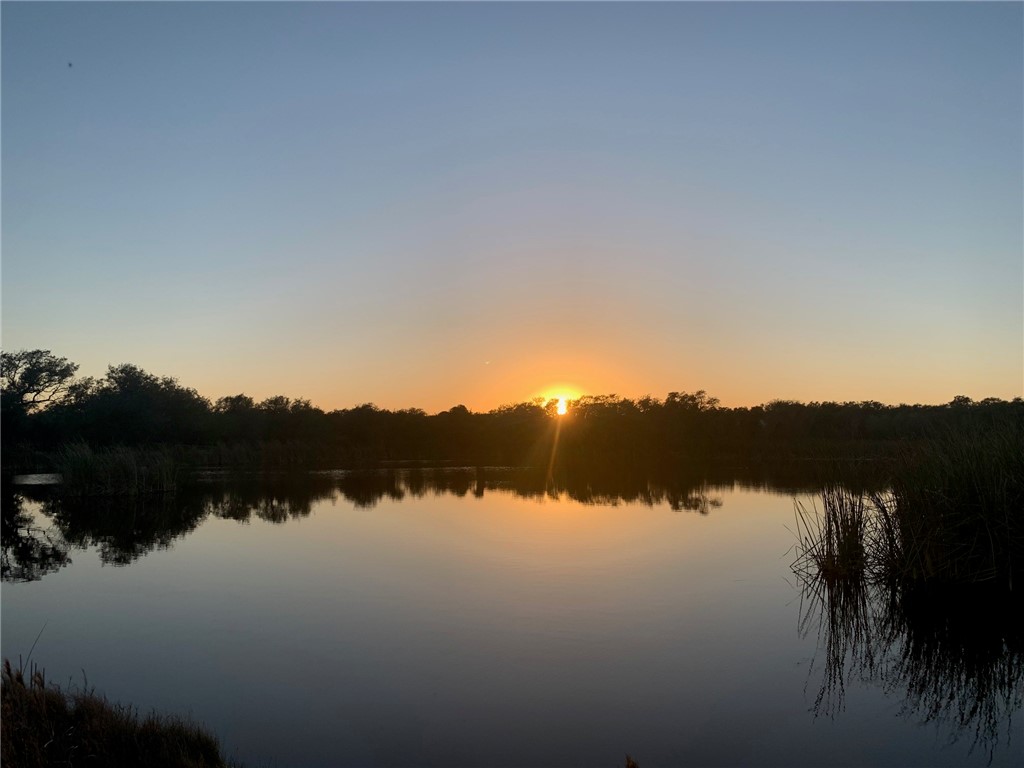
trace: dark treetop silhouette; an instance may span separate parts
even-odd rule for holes
[[[962,395],[943,405],[886,405],[876,402],[798,402],[777,400],[753,407],[725,407],[703,391],[630,399],[613,395],[585,396],[570,402],[567,416],[557,416],[555,400],[512,404],[477,414],[460,405],[434,415],[415,408],[391,411],[369,404],[326,412],[304,400],[277,396],[258,402],[243,394],[209,400],[171,377],[157,377],[131,364],[111,365],[103,378],[73,378],[78,366],[45,350],[3,353],[2,430],[5,470],[48,469],[46,454],[68,444],[175,447],[177,458],[196,466],[331,467],[371,465],[381,461],[418,460],[500,465],[547,465],[557,430],[559,461],[606,459],[616,461],[673,457],[730,459],[741,462],[768,457],[878,456],[890,453],[897,442],[925,438],[940,432],[990,429],[993,425],[1024,424],[1024,401],[989,399],[976,402]]]

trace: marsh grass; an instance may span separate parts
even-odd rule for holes
[[[881,491],[865,486],[826,484],[812,503],[796,502],[796,558],[791,567],[803,583],[799,628],[802,635],[817,629],[819,651],[824,654],[824,664],[811,667],[821,677],[813,711],[831,716],[843,708],[845,686],[852,677],[880,681],[889,692],[903,691],[903,714],[953,726],[954,739],[965,734],[992,759],[1004,729],[1010,739],[1012,715],[1024,705],[1024,634],[1018,625],[1024,602],[1018,574],[1024,553],[1024,430],[1014,425],[1003,425],[985,433],[948,434],[906,451],[895,461]]]
[[[879,573],[894,581],[959,584],[997,581],[1014,590],[1024,558],[1024,427],[1007,427],[982,434],[948,435],[904,455],[886,493],[872,496],[876,520],[871,548],[877,555]]]
[[[894,464],[884,491],[855,490],[836,484],[827,484],[809,508],[801,501],[795,502],[797,526],[796,559],[792,568],[805,579],[867,581],[873,583],[927,585],[961,585],[996,581],[1013,591],[1024,556],[1024,429],[1011,425],[981,434],[947,435],[904,452]]]
[[[200,726],[185,719],[153,713],[141,718],[133,708],[111,702],[88,688],[62,688],[46,681],[44,672],[34,665],[27,670],[12,667],[8,660],[4,660],[0,680],[0,710],[2,714],[2,764],[14,768],[33,768],[57,765],[84,765],[118,768],[122,766],[147,766],[151,768],[201,768],[230,765],[222,755],[216,738]]]
[[[867,544],[868,506],[866,497],[862,494],[848,491],[838,485],[829,485],[822,489],[820,496],[822,506],[820,512],[815,501],[809,509],[801,500],[795,503],[798,558],[793,567],[801,573],[830,583],[840,580],[851,582],[864,579],[867,562]]]
[[[168,451],[157,449],[136,449],[117,447],[95,450],[81,443],[65,446],[53,456],[53,460],[56,470],[62,475],[62,493],[73,496],[108,496],[166,492],[174,489],[176,485],[177,467],[172,454]]]

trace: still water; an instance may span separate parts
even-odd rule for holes
[[[870,666],[856,637],[841,638],[792,572],[794,501],[806,488],[730,480],[677,483],[556,482],[505,471],[403,470],[368,474],[320,474],[291,480],[205,478],[171,498],[67,503],[37,490],[5,491],[2,652],[14,661],[31,653],[53,682],[87,682],[116,701],[192,715],[215,731],[229,754],[251,766],[621,766],[627,752],[643,767],[670,765],[1021,765],[1020,656],[1000,646],[987,671],[953,660],[946,678],[941,668],[918,669],[898,639],[872,646]]]

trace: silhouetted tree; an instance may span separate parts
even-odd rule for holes
[[[28,438],[29,421],[28,416],[41,408],[58,401],[65,392],[79,366],[62,357],[58,357],[48,350],[22,350],[17,352],[0,354],[0,417],[5,443],[12,445]]]
[[[370,403],[326,413],[306,400],[274,395],[258,403],[244,393],[220,398],[214,404],[172,378],[155,376],[130,363],[110,367],[103,379],[74,379],[75,364],[44,351],[3,354],[4,466],[40,466],[48,452],[68,443],[174,446],[186,464],[288,468],[367,466],[382,461],[448,461],[479,465],[549,465],[554,452],[556,462],[648,462],[667,456],[692,462],[726,459],[734,463],[792,458],[890,455],[899,441],[916,440],[942,432],[987,430],[1009,421],[1024,424],[1024,400],[972,399],[959,395],[946,405],[885,405],[874,401],[803,403],[778,399],[755,407],[726,408],[703,390],[669,392],[663,401],[649,395],[636,400],[612,395],[587,395],[570,402],[566,415],[558,416],[554,399],[505,405],[481,414],[460,404],[432,416],[419,409],[387,410]]]
[[[67,388],[68,384],[78,369],[78,365],[62,357],[57,357],[47,350],[22,351],[0,354],[0,379],[2,379],[2,396],[4,400],[15,403],[25,411],[30,412],[57,399]]]

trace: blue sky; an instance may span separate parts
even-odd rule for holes
[[[133,362],[216,396],[237,393],[302,396],[328,408],[365,402],[437,410],[461,402],[480,410],[555,390],[632,395],[704,388],[735,406],[777,398],[943,402],[957,395],[1014,397],[1024,389],[1023,13],[1021,4],[117,4],[5,3],[2,8],[3,349],[49,348],[99,376],[109,363]]]

